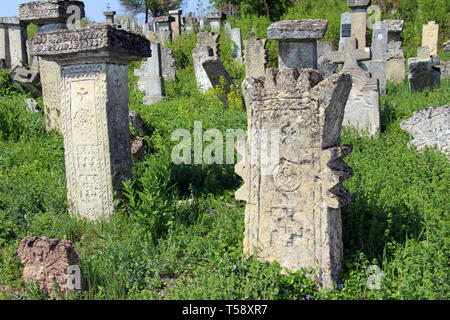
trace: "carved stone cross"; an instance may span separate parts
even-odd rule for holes
[[[343,70],[354,68],[360,68],[358,64],[359,61],[365,61],[370,60],[371,56],[370,50],[369,53],[363,49],[356,49],[356,39],[352,37],[350,38],[346,38],[344,43],[344,47],[343,51],[332,52],[331,56],[332,62],[337,64],[344,63]]]

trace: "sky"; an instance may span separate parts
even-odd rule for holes
[[[109,2],[112,11],[116,11],[118,15],[123,15],[127,13],[122,7],[119,0],[83,0],[85,7],[86,15],[89,19],[94,20],[97,22],[101,22],[105,21],[105,17],[103,13],[106,9]],[[23,3],[32,1],[20,0],[0,0],[0,17],[14,16],[18,16],[18,6]],[[198,0],[184,0],[184,4],[182,8],[183,12],[183,15],[187,15],[190,12],[196,13],[197,4]],[[203,4],[203,9],[207,9],[209,5],[209,0],[200,0]],[[144,20],[144,16],[142,15],[137,16],[140,22]]]

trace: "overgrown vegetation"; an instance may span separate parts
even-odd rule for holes
[[[139,67],[139,62],[129,65],[130,93],[130,109],[140,112],[148,130],[147,140],[150,152],[141,163],[133,162],[133,179],[123,185],[124,196],[111,220],[94,223],[73,219],[67,212],[63,139],[56,132],[45,132],[44,115],[28,112],[23,101],[27,96],[13,89],[5,76],[1,74],[0,119],[0,299],[45,299],[49,297],[34,288],[27,288],[21,278],[21,266],[15,253],[23,236],[43,236],[72,240],[81,260],[81,266],[89,286],[89,291],[70,294],[69,299],[449,299],[450,214],[450,165],[445,155],[433,148],[424,151],[410,150],[407,145],[411,138],[399,125],[401,121],[412,116],[413,112],[432,105],[442,106],[450,101],[450,85],[448,80],[442,82],[440,89],[409,94],[407,80],[398,86],[388,83],[389,95],[381,97],[383,132],[375,138],[362,137],[348,128],[343,131],[343,143],[352,143],[355,151],[344,159],[354,170],[355,176],[345,182],[345,187],[354,195],[355,201],[342,209],[344,250],[344,263],[341,282],[334,291],[319,291],[306,269],[289,276],[282,275],[280,266],[246,258],[243,252],[244,213],[245,203],[234,200],[234,193],[243,181],[234,173],[234,165],[174,165],[170,157],[172,149],[178,142],[171,139],[173,130],[184,128],[193,134],[194,122],[201,121],[204,131],[215,127],[225,135],[227,129],[247,129],[247,115],[242,108],[239,90],[234,90],[228,95],[229,107],[225,109],[221,98],[224,89],[219,87],[203,95],[197,91],[190,54],[196,42],[194,35],[187,35],[170,44],[180,68],[176,81],[166,81],[166,98],[161,102],[150,106],[142,104],[143,93],[139,92],[133,70]],[[222,60],[238,85],[242,82],[245,70],[232,60],[229,40],[223,33],[221,43]],[[271,20],[264,18],[248,18],[232,20],[233,26],[242,27],[244,38],[253,25],[257,36],[262,37]],[[380,289],[368,290],[366,270],[369,265],[377,265],[382,272]],[[269,61],[276,66],[275,43]],[[303,12],[303,3],[288,13]]]

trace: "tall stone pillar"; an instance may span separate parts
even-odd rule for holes
[[[59,31],[38,34],[31,40],[34,54],[56,63],[60,66],[61,78],[61,119],[64,136],[65,159],[69,207],[72,214],[93,220],[103,217],[107,217],[114,212],[113,190],[119,191],[123,181],[131,177],[131,165],[128,100],[129,100],[127,63],[151,56],[150,42],[141,36],[103,24],[99,24],[84,29]]]
[[[155,42],[151,42],[152,57],[148,58],[145,67],[146,69],[143,75],[141,76],[141,80],[145,80],[145,89],[146,95],[143,99],[144,104],[150,105],[156,103],[160,101],[164,98],[165,93],[164,86],[164,79],[162,75],[161,50],[160,43]]]
[[[322,38],[325,34],[328,26],[328,20],[303,19],[305,20],[286,20],[273,23],[267,30],[268,39],[279,40],[279,65],[280,69],[284,67],[294,67],[298,69],[310,68],[317,69],[317,60],[318,56],[317,51],[317,40]]]
[[[429,21],[428,24],[423,25],[422,40],[422,47],[427,46],[429,47],[430,53],[432,55],[437,55],[438,53],[438,46],[439,28],[439,24],[436,24],[435,21]]]
[[[352,85],[351,76],[346,74],[335,74],[324,80],[317,70],[281,66],[280,70],[268,69],[265,77],[246,78],[242,86],[248,113],[248,139],[245,145],[238,143],[238,150],[244,157],[236,166],[236,173],[242,177],[245,183],[236,193],[236,198],[247,202],[245,213],[244,251],[264,262],[278,261],[282,267],[294,272],[303,268],[317,270],[316,276],[320,286],[330,288],[338,281],[343,257],[342,226],[340,208],[351,201],[352,197],[340,184],[353,175],[353,171],[342,159],[352,151],[351,145],[341,146],[340,132],[344,114],[344,107]]]
[[[367,9],[371,4],[371,0],[347,0],[348,6],[352,11],[352,26],[351,33],[352,33],[351,37],[356,38],[357,42],[357,48],[362,49],[366,48],[366,40],[367,18]]]
[[[175,37],[181,35],[181,28],[182,20],[181,18],[182,10],[170,10],[169,13],[170,16],[173,17],[173,21],[171,23],[171,28],[173,33],[173,37]]]
[[[106,19],[106,24],[110,25],[114,25],[114,18],[116,14],[116,11],[107,11],[102,13],[105,15]]]
[[[27,24],[22,21],[17,17],[0,17],[0,59],[4,59],[6,64],[7,68],[11,68],[17,65],[28,64],[28,58],[26,45],[27,35]]]
[[[246,77],[265,77],[266,71],[266,66],[268,55],[268,50],[266,49],[267,39],[262,39],[252,38],[248,40],[244,40],[245,49],[244,50],[244,59],[246,66]]]
[[[44,0],[24,3],[19,6],[20,17],[21,21],[37,25],[37,34],[51,31],[67,29],[67,23],[72,12],[67,13],[67,9],[71,6],[76,6],[80,8],[81,18],[85,17],[84,3],[80,1],[72,1]],[[40,57],[39,62],[40,73],[42,88],[44,108],[47,118],[47,129],[50,130],[54,129],[61,133],[62,131],[60,115],[62,111],[60,110],[61,103],[59,91],[60,85],[60,67],[56,62],[47,60],[45,57]]]

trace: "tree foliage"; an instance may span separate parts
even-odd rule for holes
[[[120,0],[121,5],[131,12],[136,13],[145,13],[146,17],[145,21],[148,22],[148,17],[149,19],[150,14],[154,17],[160,16],[166,13],[170,10],[178,9],[182,4],[184,0]]]

